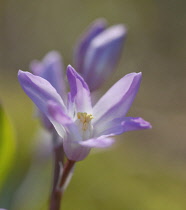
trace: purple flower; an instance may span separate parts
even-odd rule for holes
[[[91,91],[96,90],[108,77],[115,68],[120,56],[126,34],[126,28],[122,25],[117,25],[110,27],[106,30],[106,22],[102,19],[98,19],[93,23],[82,37],[78,42],[74,51],[74,61],[76,68],[80,73],[88,84]],[[62,59],[59,53],[55,51],[51,51],[40,61],[36,60],[32,61],[30,65],[30,69],[34,74],[43,78],[50,82],[51,84],[62,98],[65,104],[67,100],[66,95],[66,86],[64,77],[63,64]],[[48,119],[43,113],[39,112],[40,118],[45,128],[49,130],[54,129],[51,123]]]
[[[102,85],[103,82],[107,80],[107,79],[114,70],[115,69],[121,54],[126,35],[126,28],[122,25],[115,25],[110,27],[106,29],[106,23],[103,19],[99,19],[93,23],[83,35],[79,40],[75,49],[74,54],[74,65],[77,70],[83,77],[89,86],[91,91],[95,90]]]
[[[45,79],[50,82],[51,85],[55,88],[58,93],[63,99],[65,102],[66,100],[66,86],[64,78],[64,74],[62,58],[60,54],[56,51],[52,51],[48,53],[47,53],[43,59],[42,61],[35,60],[31,62],[30,67],[31,70],[34,74],[39,76]],[[53,128],[52,124],[51,123],[46,116],[42,113],[38,114],[40,115],[42,121],[45,128],[49,129]]]
[[[112,136],[121,134],[128,131],[134,130],[147,129],[151,128],[150,123],[140,118],[125,117],[135,97],[140,85],[141,79],[141,73],[132,73],[125,76],[113,85],[99,101],[98,101],[93,108],[91,104],[90,91],[88,86],[82,77],[70,66],[67,67],[67,76],[70,87],[70,91],[68,94],[68,101],[66,106],[61,97],[53,86],[46,80],[38,76],[36,76],[28,72],[19,71],[18,76],[19,81],[25,93],[29,96],[39,109],[39,110],[45,114],[54,126],[58,133],[63,139],[63,145],[66,156],[69,160],[78,161],[83,160],[88,154],[91,148],[95,147],[100,148],[111,146],[114,142]]]

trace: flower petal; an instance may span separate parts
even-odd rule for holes
[[[134,118],[132,117],[126,117],[126,119],[122,122],[122,126],[125,128],[124,132],[129,131],[137,130],[150,129],[152,128],[151,124],[143,119],[144,118],[138,117]]]
[[[63,99],[64,101],[66,100],[65,95],[66,97],[66,87],[64,78],[64,74],[62,58],[60,54],[56,51],[52,51],[46,54],[46,55],[41,62],[36,60],[32,61],[30,65],[30,68],[31,70],[34,74],[43,78],[50,82],[50,83],[57,91]]]
[[[94,147],[99,148],[103,148],[111,146],[114,142],[114,139],[106,136],[101,136],[98,138],[93,138],[88,140],[75,142],[85,147],[92,148]]]
[[[69,160],[79,161],[84,159],[89,153],[90,152],[90,148],[84,147],[78,144],[79,140],[81,143],[82,139],[82,136],[81,136],[77,127],[75,124],[70,124],[66,125],[68,126],[66,134],[66,136],[63,141],[63,147],[66,155]]]
[[[80,38],[78,41],[76,46],[74,50],[74,64],[78,72],[82,73],[81,74],[84,72],[83,65],[86,53],[92,39],[102,32],[105,28],[106,27],[106,23],[104,19],[99,19],[95,21],[89,26],[89,27],[86,31]]]
[[[75,103],[76,112],[88,112],[86,113],[92,114],[92,107],[91,103],[90,92],[88,87],[83,78],[69,65],[67,68],[67,75],[70,86],[70,101],[73,103]]]
[[[47,107],[48,105],[48,116],[53,123],[57,131],[60,136],[64,137],[64,128],[65,130],[65,135],[67,135],[69,140],[76,141],[81,141],[82,139],[82,137],[77,126],[74,122],[72,118],[66,114],[62,108],[57,104],[52,101],[49,101]]]
[[[132,73],[125,76],[112,86],[102,97],[93,108],[93,114],[94,118],[92,121],[94,128],[95,132],[95,136],[97,133],[101,133],[105,130],[107,129],[107,123],[117,118],[121,118],[125,116],[129,109],[138,91],[140,85],[141,79],[141,73]]]
[[[107,80],[108,76],[115,70],[117,64],[120,57],[124,42],[126,35],[126,28],[122,25],[116,25],[111,27],[110,27],[95,37],[90,44],[87,50],[87,52],[85,56],[83,68],[84,70],[82,73],[83,77],[88,84],[91,91],[92,91],[98,88],[103,82]]]
[[[122,118],[117,118],[107,123],[106,128],[107,129],[98,134],[99,135],[108,135],[110,136],[122,134],[122,133],[135,130],[139,130],[148,129],[152,128],[151,124],[143,119],[139,117],[134,117],[136,118],[130,117],[126,117]]]
[[[64,126],[68,124],[73,123],[73,121],[64,111],[59,105],[52,101],[50,101],[47,103],[48,109],[48,114],[50,117],[50,118],[63,125]]]
[[[52,101],[59,105],[60,106],[66,111],[65,105],[64,105],[63,101],[60,96],[52,85],[46,80],[38,76],[36,76],[28,72],[24,72],[20,70],[19,70],[18,74],[18,78],[21,85],[26,94],[27,94],[39,109],[42,112],[47,116],[48,116],[48,110],[47,103],[48,101]]]
[[[89,153],[91,148],[95,147],[98,148],[103,148],[111,146],[114,142],[114,139],[110,138],[106,136],[102,136],[98,138],[85,140],[86,141],[78,140],[75,137],[75,142],[71,137],[67,136],[67,138],[63,140],[63,145],[65,153],[69,160],[80,161],[84,159]]]
[[[64,150],[66,155],[69,160],[78,161],[80,161],[87,157],[88,153],[89,155],[90,150],[91,149],[80,145],[76,142],[71,140],[67,138],[64,139],[63,144]]]

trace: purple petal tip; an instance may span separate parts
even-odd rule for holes
[[[68,71],[73,70],[73,67],[69,64],[67,67],[67,69]]]
[[[139,124],[140,127],[145,129],[149,129],[152,128],[151,124],[143,119],[144,118],[136,118],[138,119],[134,119],[133,121],[138,124]]]
[[[151,129],[152,128],[151,124],[147,121],[146,122],[143,118],[139,117],[140,118],[134,118],[130,120],[130,124],[134,126],[134,127],[138,127],[138,129]],[[122,125],[125,125],[126,122],[123,122]]]
[[[107,25],[107,20],[106,19],[102,17],[103,18],[99,18],[97,19],[92,23],[97,23],[98,25],[98,23],[103,25]]]
[[[26,71],[19,70],[18,73],[18,78],[20,82],[20,79],[26,79],[27,76],[25,75],[30,72],[24,72]]]
[[[69,64],[67,67],[67,77],[68,77],[75,74],[75,69]]]
[[[18,70],[18,77],[21,73],[25,73],[21,70]]]

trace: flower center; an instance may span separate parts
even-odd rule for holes
[[[90,127],[90,121],[94,118],[92,114],[87,114],[86,112],[82,113],[83,112],[78,112],[77,115],[78,120],[79,119],[82,124],[82,130],[85,131]]]

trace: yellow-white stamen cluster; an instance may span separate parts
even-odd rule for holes
[[[86,112],[82,113],[83,112],[78,112],[77,115],[78,120],[79,119],[82,124],[82,130],[85,131],[89,128],[90,122],[93,118],[93,115],[91,114],[87,114]]]

